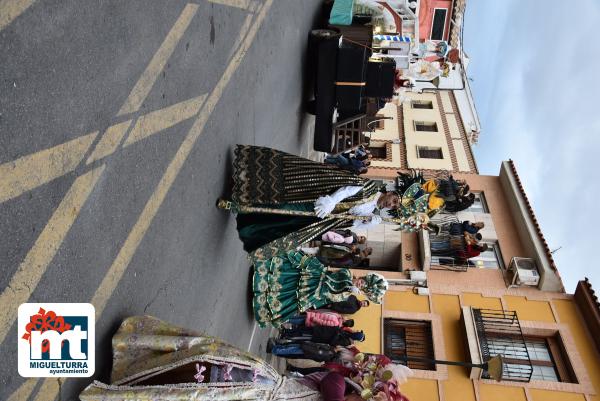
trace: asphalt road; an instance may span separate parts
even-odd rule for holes
[[[72,400],[92,379],[70,379],[63,382],[21,378],[17,372],[17,345],[16,308],[23,302],[93,302],[97,310],[96,379],[108,381],[111,361],[110,339],[123,317],[148,314],[222,338],[242,348],[262,354],[269,330],[256,329],[251,314],[248,289],[250,270],[231,216],[215,208],[215,200],[227,190],[234,145],[238,143],[265,145],[311,157],[313,118],[302,110],[310,85],[305,76],[307,33],[315,23],[322,0],[104,1],[18,1],[0,4],[0,34],[0,289],[0,356],[0,400]]]

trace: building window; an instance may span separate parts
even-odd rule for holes
[[[533,371],[520,323],[516,311],[483,309],[466,307],[471,311],[467,314],[462,314],[465,322],[470,320],[475,333],[474,337],[467,335],[467,340],[469,344],[469,350],[472,356],[476,346],[482,361],[488,361],[497,355],[502,356],[503,362],[502,380],[521,382],[529,382]],[[489,372],[484,368],[481,372],[481,378],[490,379]]]
[[[510,370],[521,370],[525,369],[525,365],[531,365],[532,371],[531,380],[551,381],[560,382],[567,382],[571,383],[575,382],[572,368],[570,365],[559,335],[547,337],[541,337],[525,336],[526,352],[516,346],[509,339],[503,338],[488,337],[488,345],[490,355],[494,355],[499,354],[503,356],[506,365],[505,369]]]
[[[473,257],[466,260],[449,251],[447,255],[431,255],[431,265],[439,266],[449,270],[465,271],[469,268],[484,268],[493,269],[504,268],[504,265],[498,245],[494,243],[486,243],[488,246],[488,250],[479,254],[479,256]],[[430,242],[438,241],[436,235],[430,234]],[[435,252],[433,244],[432,245],[432,254]],[[482,244],[486,242],[481,242]]]
[[[370,146],[369,149],[372,155],[374,160],[378,159],[379,160],[385,160],[387,157],[387,149],[385,145],[381,147]]]
[[[434,359],[433,339],[431,325],[431,321],[418,321],[387,318],[384,321],[384,352],[393,362],[406,365],[412,369],[429,370],[435,370],[435,364],[427,361],[406,361],[403,357],[414,357],[429,360]]]
[[[475,199],[473,205],[463,211],[474,213],[489,213],[489,211],[483,192],[473,192],[474,196],[475,194]]]
[[[484,252],[480,253],[480,255],[476,257],[470,258],[469,261],[474,265],[471,267],[486,268],[503,268],[504,266],[498,244],[494,243],[487,243],[488,249]],[[486,242],[482,242],[482,244]]]
[[[425,132],[438,132],[437,123],[433,122],[418,121],[414,121],[414,126],[416,131]]]
[[[417,154],[419,158],[436,159],[443,159],[443,155],[442,150],[441,148],[428,147],[418,146],[417,149]]]
[[[433,102],[431,101],[416,100],[412,100],[411,103],[411,107],[414,109],[433,109]]]
[[[384,124],[385,120],[384,117],[386,116],[379,114],[377,114],[374,119],[372,126],[375,129],[380,130],[384,129]]]
[[[430,38],[432,40],[444,40],[444,34],[446,22],[447,9],[435,9],[433,17],[431,33]]]

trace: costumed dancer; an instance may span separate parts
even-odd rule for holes
[[[253,309],[256,320],[262,328],[269,324],[278,327],[292,318],[310,309],[319,309],[328,304],[346,300],[354,293],[363,293],[369,301],[380,304],[388,287],[387,280],[379,274],[371,272],[360,278],[353,278],[350,269],[333,269],[322,264],[317,258],[308,256],[299,251],[287,251],[268,259],[255,259],[253,282]]]
[[[226,401],[261,400],[282,401],[286,400],[307,401],[360,400],[374,400],[377,392],[393,390],[391,401],[398,401],[402,399],[397,388],[403,378],[381,372],[380,389],[364,380],[365,388],[358,381],[359,371],[354,381],[337,372],[324,372],[299,378],[288,378],[281,375],[264,361],[217,338],[174,326],[149,316],[126,318],[112,339],[113,361],[110,385],[96,381],[89,385],[79,396],[82,401],[126,401],[149,400],[174,401],[186,400],[195,401],[221,400]],[[393,372],[390,365],[381,367]]]
[[[218,203],[219,207],[237,213],[237,227],[239,236],[252,260],[270,258],[282,251],[295,250],[303,244],[320,237],[326,232],[351,226],[365,229],[380,223],[385,219],[397,225],[399,230],[415,231],[428,221],[427,193],[418,199],[413,196],[418,192],[412,189],[402,194],[402,205],[398,193],[386,191],[376,182],[326,164],[320,163],[266,147],[237,145],[235,152],[232,201],[221,199]]]
[[[456,180],[451,175],[446,178],[433,178],[426,180],[420,172],[412,171],[409,174],[399,172],[397,191],[401,192],[413,187],[418,184],[420,189],[414,197],[419,197],[422,193],[429,194],[428,201],[428,209],[431,211],[438,211],[443,210],[450,213],[455,213],[464,210],[473,205],[475,199],[475,195],[469,192],[470,189],[465,180]]]

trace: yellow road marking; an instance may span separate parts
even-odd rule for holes
[[[112,154],[116,150],[127,130],[131,124],[132,120],[129,120],[110,127],[106,130],[90,156],[85,163],[88,164]]]
[[[17,315],[16,311],[19,305],[27,301],[38,284],[69,230],[104,169],[103,165],[77,178],[51,217],[47,224],[11,279],[8,285],[0,295],[0,343],[3,342]]]
[[[0,31],[10,24],[12,21],[20,15],[36,1],[34,0],[0,0]]]
[[[169,32],[158,50],[155,54],[118,113],[118,115],[121,115],[138,111],[166,63],[178,44],[197,11],[200,5],[188,3]]]
[[[17,189],[21,188],[21,193],[73,170],[80,162],[98,133],[97,131],[91,138],[84,137],[35,154],[26,159],[25,158],[0,166],[0,202],[18,195]],[[198,5],[188,4],[184,9],[148,66],[138,81],[118,114],[137,111],[148,94],[158,75],[171,55],[198,9]],[[87,162],[87,164],[113,153],[131,123],[131,120],[108,128]],[[0,0],[0,30],[8,24],[34,1]],[[54,400],[59,392],[58,382],[54,379],[45,379],[34,401]],[[10,396],[9,401],[28,399],[39,379],[28,379]],[[15,318],[11,318],[0,311],[0,322],[6,322],[0,332],[0,344],[4,339],[6,334]],[[62,171],[52,162],[60,159],[56,157],[44,157],[48,154],[54,156],[60,153],[73,156],[80,155],[76,163],[63,158]],[[0,296],[0,305],[3,311],[8,311],[4,306],[4,301],[16,301],[16,294],[8,293],[8,288]],[[51,260],[67,232],[54,244],[54,250],[48,249]],[[57,214],[58,208],[42,233],[54,231],[51,224]],[[24,281],[23,272],[11,278],[11,287],[13,282]],[[41,248],[39,239],[27,256],[39,253],[36,249]],[[89,174],[78,178],[71,188],[69,193],[79,188],[75,184],[88,177]],[[35,169],[29,174],[33,179],[26,177],[28,169],[41,165],[45,166],[43,170]],[[43,274],[50,260],[39,269],[37,283]],[[12,12],[18,4],[30,3],[19,12]],[[72,149],[72,144],[88,144],[83,150]],[[24,302],[29,298],[31,292],[25,297],[23,291],[19,290],[20,299]],[[23,183],[16,178],[27,178],[29,183]],[[4,190],[3,184],[8,184],[9,191]],[[68,197],[65,197],[60,205],[64,205]],[[8,7],[12,7],[10,13],[5,13]],[[26,169],[15,169],[23,165]],[[75,219],[78,213],[71,216]],[[19,269],[23,268],[24,262]]]
[[[21,158],[17,160],[0,165],[0,203],[18,196],[25,192],[70,172],[79,164],[99,132],[95,132],[60,145]],[[189,3],[185,7],[146,69],[136,84],[119,112],[121,114],[137,111],[150,91],[152,86],[186,30],[198,9],[199,5]],[[126,122],[111,127],[106,131],[86,163],[90,163],[108,155],[115,151],[127,129]],[[23,1],[0,0],[0,13],[18,8]],[[166,124],[165,128],[174,124]],[[171,114],[170,118],[175,119]]]
[[[0,165],[0,203],[16,197],[43,184],[73,171],[79,164],[98,134],[98,131],[50,148]],[[139,118],[123,146],[129,145],[192,117],[197,114],[206,96],[205,94],[147,114]],[[109,127],[104,133],[88,158],[86,164],[99,160],[111,154],[117,149],[133,120],[128,120]]]
[[[117,256],[94,295],[91,302],[95,306],[97,318],[101,315],[112,293],[125,272],[138,246],[150,225],[169,189],[187,158],[221,96],[224,90],[242,61],[274,0],[267,0],[256,19],[255,23],[249,31],[241,47],[231,60],[227,68],[202,109],[197,119],[184,140],[177,153],[165,172],[160,182],[145,207]],[[48,399],[55,399],[58,394],[58,390],[48,378],[40,386],[39,394],[47,394]],[[239,37],[243,37],[246,32],[240,31]],[[248,15],[244,27],[252,16]]]
[[[6,401],[17,401],[28,400],[30,395],[38,381],[38,379],[34,379],[30,378],[25,381]]]
[[[229,61],[232,57],[237,51],[243,38],[243,36],[238,35],[228,55],[228,59]],[[246,31],[249,29],[251,22],[252,24],[252,19],[248,15],[245,19],[240,31]]]
[[[259,6],[259,2],[255,0],[256,1],[251,1],[248,7],[248,11],[253,13],[257,10]]]
[[[141,214],[93,297],[91,303],[95,306],[97,319],[101,315],[109,299],[125,272],[131,260],[166,196],[193,147],[231,78],[241,63],[266,15],[272,4],[272,0],[267,0],[263,6],[254,24],[248,32],[239,50],[233,57],[219,81],[204,104],[194,124],[189,131],[143,210]],[[246,32],[240,31],[242,37]],[[249,14],[246,18],[253,18]]]
[[[0,203],[18,196],[23,193],[72,171],[78,166],[99,132],[95,132],[62,144],[0,165]]]
[[[248,10],[253,3],[253,1],[249,0],[207,0],[211,3],[239,8]]]
[[[65,379],[47,378],[43,381],[42,385],[35,398],[34,401],[54,401],[56,398],[60,390],[60,386],[59,382],[62,380],[63,384]]]
[[[205,94],[150,113],[140,117],[137,121],[126,140],[123,146],[128,146],[151,135],[173,126],[180,122],[195,116],[198,112],[207,95]]]

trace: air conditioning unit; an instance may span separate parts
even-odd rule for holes
[[[522,285],[533,286],[537,286],[539,283],[540,276],[536,265],[534,260],[530,258],[517,257],[513,257],[509,267],[509,271],[512,272],[512,285],[520,286]]]

